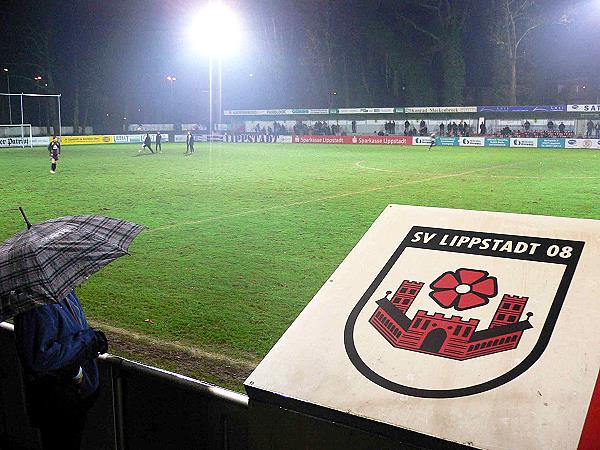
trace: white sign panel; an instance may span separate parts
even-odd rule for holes
[[[459,138],[459,145],[462,146],[481,146],[481,147],[485,146],[485,138],[483,137],[462,137],[464,138]]]
[[[471,107],[409,107],[405,108],[405,113],[470,113],[477,112],[477,107],[473,106]]]
[[[328,418],[334,413],[343,422],[345,413],[478,448],[506,450],[597,448],[600,437],[600,384],[597,379],[600,362],[599,305],[590,298],[600,287],[597,269],[600,258],[600,221],[511,214],[389,205],[244,384],[251,398]]]
[[[430,145],[432,140],[432,138],[427,136],[415,136],[417,137],[413,137],[413,140],[412,145]]]
[[[565,139],[565,148],[597,149],[600,148],[600,140],[596,139]]]
[[[368,114],[389,113],[394,113],[396,109],[392,108],[341,108],[337,110],[339,114]]]
[[[30,142],[30,138],[28,137],[23,138],[19,137],[9,137],[5,138],[0,138],[0,148],[4,148],[29,147]],[[46,146],[50,143],[49,137],[32,137],[32,146]]]
[[[570,112],[600,112],[600,104],[574,104],[570,105],[567,105],[567,111]]]
[[[537,138],[511,138],[510,141],[510,146],[513,147],[533,147],[533,148],[537,147]]]

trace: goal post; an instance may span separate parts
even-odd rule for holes
[[[32,124],[0,124],[0,148],[9,147],[33,147],[33,141]]]
[[[19,128],[23,128],[22,132],[18,136],[31,142],[38,136],[46,137],[55,135],[62,138],[61,94],[21,93],[4,93],[0,92],[0,123],[8,123]],[[14,134],[14,128],[10,132]]]

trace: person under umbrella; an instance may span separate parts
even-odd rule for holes
[[[88,412],[94,404],[98,396],[99,384],[99,377],[96,359],[99,355],[108,352],[108,340],[102,331],[94,329],[89,326],[83,309],[74,291],[58,303],[44,305],[14,316],[15,341],[22,368],[27,411],[31,426],[39,429],[43,449],[79,450]]]
[[[50,220],[37,225],[31,225],[21,210],[29,228],[0,244],[0,321],[13,316],[17,351],[23,370],[27,411],[31,425],[39,429],[43,449],[79,449],[88,411],[93,405],[98,395],[99,380],[96,358],[108,350],[108,342],[104,333],[89,326],[83,309],[73,289],[90,275],[115,259],[126,254],[129,245],[144,227],[130,222],[99,216],[73,216]]]

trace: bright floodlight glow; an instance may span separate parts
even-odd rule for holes
[[[235,14],[228,8],[220,3],[211,3],[198,13],[192,21],[189,31],[189,39],[195,51],[210,57],[219,57],[234,53],[239,47],[241,36],[240,24]]]

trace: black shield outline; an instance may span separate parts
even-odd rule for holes
[[[584,242],[516,235],[512,235],[419,226],[413,226],[406,236],[354,307],[348,317],[344,332],[344,343],[347,355],[357,370],[369,380],[388,390],[409,396],[425,398],[454,398],[478,394],[498,387],[518,377],[532,366],[541,356],[548,344],[563,304],[584,246]],[[373,371],[359,356],[354,341],[354,327],[359,314],[406,248],[419,248],[434,251],[473,254],[503,258],[535,261],[566,265],[566,267],[538,339],[533,349],[522,362],[505,373],[485,382],[470,386],[452,389],[421,389],[399,384],[385,378]],[[443,233],[460,234],[483,238],[507,239],[541,243],[545,245],[570,245],[573,249],[573,257],[563,263],[551,257],[509,254],[503,255],[490,251],[477,251],[465,248],[449,247],[442,250],[430,248],[421,242],[413,243],[411,239],[417,231]]]

